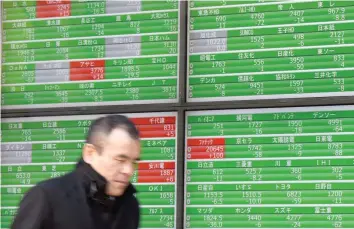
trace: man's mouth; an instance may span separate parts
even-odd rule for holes
[[[123,185],[127,185],[128,183],[129,182],[118,180],[113,180],[114,183],[122,184]]]

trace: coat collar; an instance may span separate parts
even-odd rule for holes
[[[96,197],[96,198],[100,197],[102,198],[114,200],[116,198],[114,197],[110,197],[105,194],[105,189],[107,184],[107,180],[102,176],[98,173],[88,164],[81,158],[78,162],[76,166],[76,170],[79,175],[81,184],[82,184],[86,194],[89,197]],[[137,191],[134,186],[130,183],[129,184],[122,196],[121,195],[122,198],[128,195],[132,195],[137,192]]]
[[[126,200],[134,194],[136,190],[132,184],[129,184],[123,195],[117,198],[109,198],[105,193],[105,188],[107,181],[99,174],[88,164],[81,159],[77,164],[75,170],[66,177],[70,180],[68,183],[73,185],[64,185],[65,190],[65,194],[71,204],[72,212],[78,212],[80,215],[77,220],[77,228],[88,229],[94,229],[93,222],[91,214],[90,205],[90,201],[94,200],[104,205],[112,210],[117,206],[122,206]]]

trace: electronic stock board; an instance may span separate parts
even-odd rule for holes
[[[186,141],[185,202],[185,228],[354,228],[354,106],[334,106],[330,107],[305,107],[268,109],[187,111]]]
[[[169,103],[178,102],[179,46],[179,2],[175,0],[152,1],[148,0],[127,0],[123,1],[107,0],[65,0],[45,1],[2,1],[2,109],[9,109],[63,107],[132,104]]]
[[[354,1],[327,1],[312,0],[290,1],[255,0],[227,0],[213,1],[191,0],[189,4],[188,79],[188,102],[210,101],[272,99],[354,95],[354,80],[353,75],[354,59]]]
[[[85,115],[87,116],[71,116],[6,119],[2,120],[1,171],[1,229],[9,228],[20,200],[30,187],[43,180],[64,175],[73,169],[80,156],[86,133],[91,123],[97,116]],[[176,218],[176,181],[177,113],[173,112],[156,113],[126,114],[136,124],[140,132],[142,143],[141,162],[139,162],[138,167],[132,178],[132,182],[138,190],[137,197],[141,206],[141,221],[140,228],[175,228]]]

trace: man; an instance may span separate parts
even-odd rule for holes
[[[21,203],[11,228],[16,229],[117,229],[137,229],[139,225],[139,204],[134,194],[136,190],[129,181],[134,172],[135,165],[139,159],[140,153],[140,146],[139,133],[134,124],[125,116],[111,115],[95,120],[91,126],[87,136],[86,143],[83,149],[83,156],[73,172],[59,178],[51,179],[40,183],[27,192]]]

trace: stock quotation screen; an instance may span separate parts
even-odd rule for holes
[[[82,153],[85,136],[93,119],[99,116],[72,116],[6,119],[2,120],[1,129],[2,133],[1,158],[1,229],[9,229],[18,207],[19,202],[30,188],[37,183],[44,180],[61,176],[73,170]],[[141,161],[131,180],[139,192],[136,194],[141,206],[141,223],[140,228],[175,228],[176,218],[176,149],[177,145],[176,130],[177,114],[173,112],[165,113],[126,114],[137,126],[140,132],[142,149],[141,154]]]
[[[226,0],[216,1],[190,0],[189,6],[188,91],[188,102],[211,101],[244,100],[289,98],[354,95],[354,86],[353,70],[354,64],[354,25],[352,21],[354,17],[354,1],[323,1],[313,0],[291,1],[272,1],[256,0],[244,1]]]
[[[354,228],[354,122],[354,106],[334,106],[332,107],[315,107],[279,109],[192,111],[187,113],[185,164],[185,228],[322,228]]]
[[[163,103],[177,102],[178,81],[179,25],[179,2],[175,0],[150,1],[146,0],[127,0],[123,1],[107,0],[87,0],[73,1],[67,0],[45,1],[2,1],[2,109],[40,108],[78,106]]]

